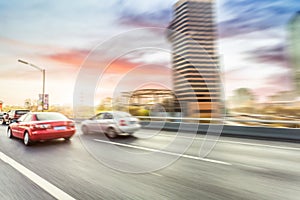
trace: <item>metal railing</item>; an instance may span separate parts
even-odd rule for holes
[[[167,121],[176,123],[190,121],[206,122],[214,122],[214,123],[218,122],[222,124],[226,123],[227,122],[234,122],[249,123],[253,123],[272,124],[281,124],[294,125],[298,125],[295,127],[300,127],[300,121],[296,120],[293,121],[289,120],[274,120],[254,119],[238,119],[230,117],[218,118],[195,118],[171,117],[143,116],[134,116],[136,117],[143,121],[155,120],[156,121]]]

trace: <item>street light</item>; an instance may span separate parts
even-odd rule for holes
[[[44,104],[45,88],[45,69],[43,69],[33,64],[27,62],[23,60],[18,59],[18,62],[28,65],[40,71],[41,73],[42,71],[43,81],[42,96],[42,113],[44,110]]]

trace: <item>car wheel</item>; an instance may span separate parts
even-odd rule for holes
[[[25,132],[23,140],[24,144],[27,146],[31,145],[30,137],[28,132]]]
[[[71,138],[72,137],[65,137],[64,140],[69,141]]]
[[[83,127],[82,125],[82,129],[81,127],[83,134],[88,134],[89,132],[89,130],[87,126],[85,124]]]
[[[7,131],[7,137],[9,138],[13,138],[13,135],[11,130],[10,127]]]
[[[117,134],[114,128],[108,128],[106,132],[105,131],[105,135],[109,138],[116,138],[117,136]]]

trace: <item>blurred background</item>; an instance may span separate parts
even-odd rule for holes
[[[0,37],[1,67],[0,92],[1,110],[6,111],[19,107],[38,111],[41,103],[41,76],[39,72],[16,61],[20,59],[24,59],[46,70],[46,92],[49,96],[49,111],[59,111],[73,118],[73,94],[77,76],[82,65],[92,49],[116,35],[138,28],[155,27],[165,30],[179,17],[176,13],[176,0],[155,0],[151,1],[119,0],[114,0],[107,2],[89,0],[82,2],[72,2],[64,0],[59,3],[33,0],[23,2],[13,1],[0,1],[0,18],[1,26]],[[216,65],[220,70],[220,79],[221,83],[219,95],[220,104],[217,108],[227,116],[243,120],[281,120],[296,121],[300,118],[300,6],[297,0],[219,0],[211,3],[211,23],[215,30],[212,41],[215,47]],[[124,38],[116,44],[115,48],[99,51],[93,70],[105,69],[107,60],[114,59],[119,54],[118,50],[128,48],[133,42],[135,46],[143,45],[146,39],[152,46],[166,49],[169,53],[157,51],[143,51],[118,58],[111,64],[99,83],[94,95],[95,99],[93,105],[82,105],[87,111],[92,109],[96,112],[103,110],[120,109],[127,109],[134,115],[147,115],[158,112],[161,107],[170,116],[178,116],[181,110],[177,109],[178,97],[173,80],[174,74],[174,45],[165,31],[151,31],[146,29],[142,34],[132,35],[131,38]],[[134,89],[135,78],[129,79],[123,83],[127,88],[115,95],[116,86],[121,78],[130,71],[141,65],[147,65],[137,74],[140,80],[150,75],[156,77],[157,84],[148,85]],[[278,123],[240,122],[227,122],[236,125],[243,125],[285,127],[296,127],[292,125]],[[91,113],[80,113],[85,117]],[[203,117],[211,117],[214,115],[203,115]],[[198,115],[190,115],[186,116],[198,117]],[[164,67],[152,67],[158,65]]]

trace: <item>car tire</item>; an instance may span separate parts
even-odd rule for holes
[[[88,134],[89,132],[89,130],[87,126],[85,125],[84,124],[81,128],[81,129],[83,133],[84,134]]]
[[[66,141],[70,141],[71,137],[65,137],[64,140]]]
[[[23,143],[27,146],[30,146],[31,144],[30,137],[28,132],[25,132],[23,139]]]
[[[105,135],[109,138],[116,138],[117,137],[117,133],[114,128],[108,128],[105,133]]]
[[[7,130],[7,137],[9,138],[13,138],[14,137],[10,128]]]

